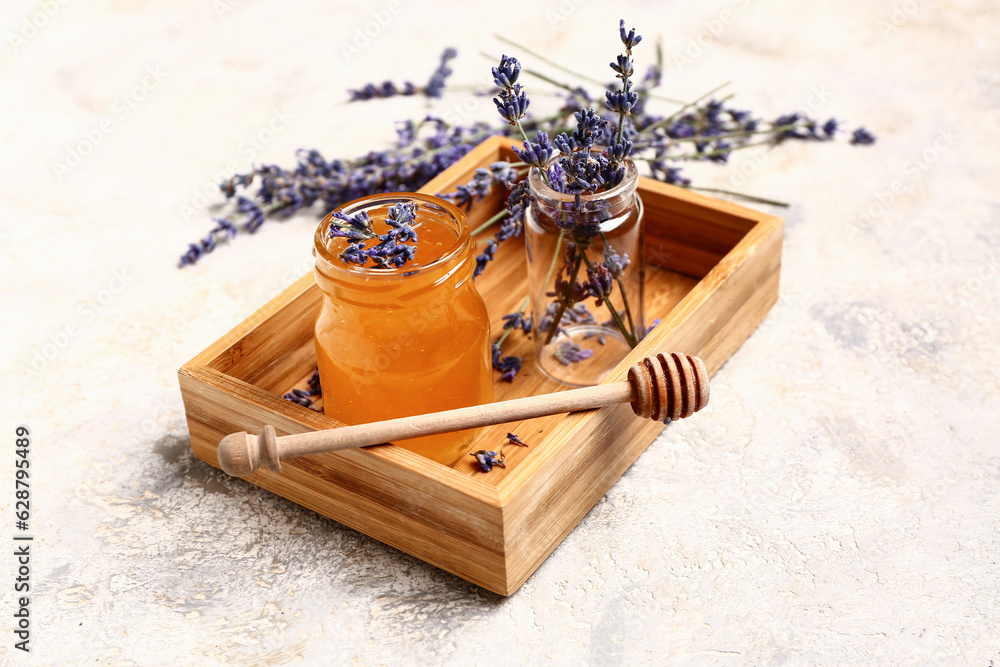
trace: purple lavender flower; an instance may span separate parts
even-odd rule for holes
[[[506,89],[513,88],[517,81],[521,69],[521,65],[516,58],[510,57],[503,54],[498,67],[491,68],[495,83],[499,88]]]
[[[310,390],[310,395],[321,395],[322,391],[318,367],[314,372],[309,378],[308,383]]]
[[[350,217],[339,210],[332,212],[331,216],[329,237],[343,237],[355,242],[349,243],[339,256],[346,263],[364,266],[370,258],[376,268],[401,267],[415,256],[416,248],[406,242],[417,243],[417,233],[410,224],[415,218],[418,207],[414,202],[400,202],[391,207],[385,220],[390,229],[387,233],[379,235],[374,233],[371,218],[363,211]],[[365,244],[367,240],[378,239],[378,243],[368,249]]]
[[[606,91],[606,105],[610,111],[628,116],[631,115],[631,110],[638,101],[638,94],[629,90],[627,91]]]
[[[354,242],[377,237],[372,228],[372,222],[366,212],[362,211],[352,216],[348,216],[339,210],[334,210],[332,214],[328,236],[332,238],[339,237],[346,238]]]
[[[523,361],[521,357],[513,356],[502,356],[502,343],[506,336],[510,332],[506,332],[499,340],[494,342],[491,347],[492,357],[492,367],[497,371],[501,373],[501,379],[510,383],[521,369]]]
[[[861,126],[860,128],[855,129],[852,135],[850,142],[853,145],[870,145],[876,143],[876,137],[871,133]]]
[[[605,96],[620,116],[604,119],[604,128],[577,128],[576,136],[556,135],[574,111],[595,107],[598,97],[580,86],[564,91],[565,102],[554,121],[526,117],[529,99],[518,82],[521,63],[505,55],[493,70],[494,81],[501,90],[496,101],[506,124],[498,129],[480,122],[457,125],[435,117],[402,121],[397,126],[397,140],[390,149],[370,151],[353,159],[326,159],[316,150],[298,150],[298,165],[290,169],[265,164],[226,179],[218,186],[240,217],[224,216],[235,231],[255,232],[270,215],[285,215],[320,203],[325,212],[336,208],[343,203],[372,193],[416,190],[463,155],[485,137],[497,132],[527,140],[526,132],[545,132],[551,140],[533,139],[522,149],[522,161],[536,166],[555,148],[566,161],[548,167],[548,181],[556,191],[578,194],[616,186],[625,175],[620,163],[635,153],[644,157],[654,178],[686,187],[692,184],[675,165],[675,159],[698,159],[725,162],[731,151],[747,144],[755,135],[774,134],[774,144],[789,139],[828,140],[843,128],[834,118],[822,123],[798,114],[789,114],[771,122],[758,121],[750,112],[727,107],[721,98],[690,104],[678,115],[658,116],[645,108],[652,105],[651,92],[662,76],[662,66],[652,65],[633,91],[636,68],[631,51],[643,39],[619,21],[619,33],[625,49],[610,65],[622,85]],[[349,95],[355,100],[419,94],[431,97],[441,95],[455,52],[446,49],[429,83],[421,88],[409,82],[369,84]],[[192,264],[233,236],[232,231],[215,229],[186,248],[179,265]],[[487,181],[477,176],[473,184],[458,188],[456,201],[465,208],[480,200]],[[503,222],[496,240],[520,233],[523,209],[511,208]],[[872,144],[875,138],[862,127],[850,135],[852,145]],[[594,145],[606,145],[602,160],[595,163],[573,154],[591,152]],[[522,176],[508,166],[503,182],[510,184]],[[779,132],[774,129],[791,119],[794,125]]]
[[[511,125],[517,125],[518,121],[525,117],[530,102],[523,90],[523,87],[519,84],[515,84],[512,88],[501,90],[498,96],[493,99],[500,115]]]
[[[508,432],[506,437],[509,442],[516,445],[523,446],[527,447],[528,445],[522,441],[520,439],[516,434],[510,433]]]
[[[604,263],[611,277],[616,280],[620,278],[625,270],[631,263],[627,254],[619,256],[613,246],[606,244],[604,248]]]
[[[577,123],[577,128],[571,136],[574,141],[576,146],[580,148],[590,148],[594,142],[595,135],[600,136],[603,132],[607,125],[607,120],[599,116],[592,107],[588,109],[581,109],[573,115]]]
[[[633,72],[633,65],[630,58],[624,54],[619,54],[617,57],[617,62],[609,64],[610,66],[617,74],[618,78],[626,79],[632,76]]]
[[[606,156],[610,162],[620,163],[621,162],[630,155],[633,147],[633,142],[627,139],[623,139],[622,141],[616,141],[610,145],[605,153]]]
[[[592,268],[587,268],[587,272],[588,280],[583,283],[583,287],[587,296],[596,298],[595,305],[599,307],[603,305],[604,301],[611,293],[613,281],[612,277],[607,267],[602,263],[598,263]]]
[[[452,74],[452,70],[448,66],[448,62],[457,56],[457,51],[453,48],[448,47],[442,54],[439,66],[432,75],[425,89],[427,97],[432,98],[439,98],[443,96],[443,92],[447,78]]]
[[[482,253],[476,257],[476,267],[474,271],[474,277],[478,277],[483,271],[489,262],[493,260],[498,245],[496,239],[490,239]]]
[[[559,345],[554,354],[554,358],[562,364],[567,366],[573,363],[577,363],[585,360],[589,358],[593,355],[593,351],[589,349],[583,349],[578,345],[569,341],[566,341]]]
[[[249,199],[241,196],[237,200],[237,212],[245,215],[246,218],[243,224],[243,230],[254,234],[265,222],[265,215],[262,209],[256,203]]]
[[[417,87],[412,83],[408,81],[404,82],[401,87],[390,81],[385,81],[377,86],[371,83],[367,84],[360,89],[349,90],[349,101],[365,101],[378,98],[387,98],[394,97],[398,95],[408,96],[413,95],[419,92]]]
[[[523,312],[515,312],[503,316],[503,329],[511,329],[515,330],[520,329],[526,334],[531,332],[532,326],[532,322],[530,316],[526,318]]]
[[[499,454],[495,451],[487,450],[479,450],[469,455],[475,457],[482,471],[485,473],[489,472],[494,466],[498,466],[502,468],[506,467],[504,463],[505,456],[501,451]]]
[[[553,143],[558,150],[565,156],[569,156],[579,148],[574,139],[563,132],[559,134],[553,139]]]
[[[557,149],[550,144],[548,134],[544,132],[538,131],[536,142],[524,141],[522,150],[512,145],[512,149],[519,159],[524,162],[530,167],[536,167],[543,170],[557,153]]]
[[[296,403],[305,407],[310,407],[313,403],[310,392],[299,389],[293,389],[281,396],[286,400]]]
[[[632,48],[640,43],[642,39],[641,35],[637,35],[633,28],[626,33],[624,20],[620,20],[620,36],[621,40],[625,46],[627,51],[630,51]]]

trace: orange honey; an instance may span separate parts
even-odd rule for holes
[[[315,277],[325,297],[315,328],[315,342],[326,415],[346,424],[357,424],[491,402],[493,395],[489,318],[483,300],[473,285],[474,249],[465,215],[456,206],[435,197],[412,193],[393,193],[366,197],[347,204],[341,210],[349,216],[366,210],[376,233],[386,233],[385,218],[393,204],[412,200],[418,207],[413,225],[418,235],[416,256],[400,268],[381,269],[344,263],[338,256],[348,243],[344,238],[328,239],[330,215],[318,227],[315,238]],[[447,465],[469,453],[468,447],[477,429],[400,441],[395,444]]]

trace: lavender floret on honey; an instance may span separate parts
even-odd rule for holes
[[[347,246],[340,254],[340,258],[346,263],[365,267],[368,260],[372,261],[374,268],[400,268],[415,256],[416,247],[407,243],[416,244],[418,239],[415,229],[410,223],[414,222],[418,206],[412,202],[400,202],[391,207],[385,220],[390,230],[384,234],[378,234],[374,231],[372,221],[365,211],[350,216],[337,209],[331,213],[330,228],[328,234],[329,238],[346,238],[349,242]],[[375,239],[379,242],[370,247],[365,246],[367,242]]]

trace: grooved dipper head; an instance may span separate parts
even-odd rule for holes
[[[627,378],[634,388],[636,398],[630,403],[636,415],[659,421],[675,420],[688,417],[709,403],[709,379],[707,369],[700,358],[672,353],[668,355],[660,354],[644,359],[630,368]]]

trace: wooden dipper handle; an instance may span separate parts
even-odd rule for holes
[[[279,473],[281,459],[385,443],[405,439],[503,423],[629,402],[636,415],[662,421],[685,418],[706,406],[709,399],[709,379],[704,363],[696,357],[673,354],[660,354],[644,359],[630,368],[627,381],[578,389],[383,421],[278,437],[268,424],[257,437],[244,432],[230,434],[221,440],[217,453],[220,468],[232,476],[248,476],[261,466]]]

